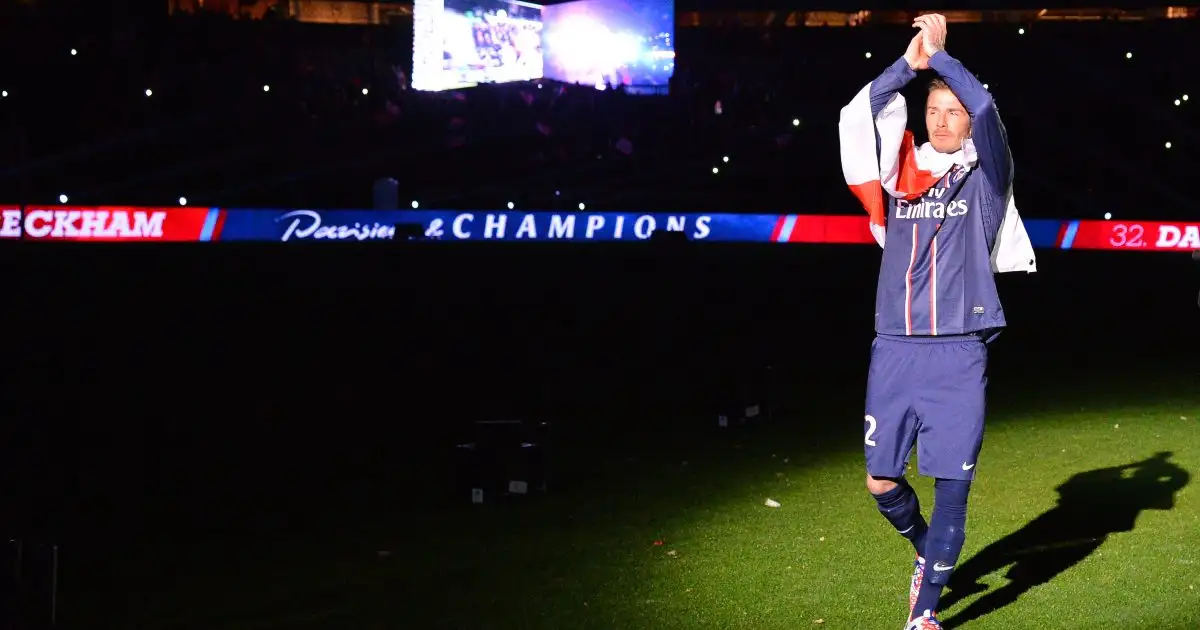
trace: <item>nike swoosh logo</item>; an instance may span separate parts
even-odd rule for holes
[[[934,571],[941,572],[948,571],[954,568],[954,565],[947,566],[939,562],[934,564]]]
[[[964,471],[968,471],[972,469],[975,465],[976,464],[971,464],[969,465],[963,462],[962,466],[962,470]]]

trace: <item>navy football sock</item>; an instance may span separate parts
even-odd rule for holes
[[[873,495],[877,502],[880,511],[896,529],[903,536],[911,542],[919,555],[923,556],[923,552],[928,526],[921,513],[919,500],[915,492],[905,479],[898,479],[896,487],[880,495]]]
[[[935,482],[935,503],[925,549],[926,562],[923,580],[913,612],[914,616],[919,616],[926,610],[937,612],[939,599],[959,558],[965,538],[967,503],[971,482],[966,480],[955,480],[939,478]]]

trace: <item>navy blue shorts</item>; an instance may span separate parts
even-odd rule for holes
[[[987,347],[982,337],[962,336],[953,338],[877,336],[872,345],[866,399],[864,432],[867,472],[874,477],[897,478],[903,476],[914,444],[918,445],[918,469],[920,474],[937,478],[973,480],[984,434]]]

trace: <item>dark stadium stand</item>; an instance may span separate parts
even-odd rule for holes
[[[179,14],[172,18],[80,34],[69,26],[52,34],[32,27],[3,42],[5,61],[0,186],[22,197],[5,202],[54,203],[64,193],[73,203],[171,205],[182,195],[195,204],[235,207],[367,207],[373,178],[395,177],[402,192],[430,208],[500,207],[510,199],[523,208],[569,208],[584,200],[591,208],[749,211],[854,212],[853,199],[842,190],[836,145],[836,112],[856,91],[902,52],[909,28],[869,22],[857,27],[678,27],[678,66],[670,97],[643,97],[551,83],[491,85],[444,94],[406,90],[411,63],[411,20],[382,25],[348,26]],[[1095,217],[1105,213],[1165,219],[1192,216],[1195,204],[1184,188],[1197,152],[1198,56],[1186,52],[1197,29],[1196,19],[953,24],[948,49],[990,85],[1009,129],[1017,168],[1016,188],[1028,216]]]

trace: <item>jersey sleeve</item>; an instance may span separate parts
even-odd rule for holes
[[[908,64],[904,58],[900,57],[890,66],[883,71],[871,84],[870,98],[872,119],[876,118],[886,106],[890,99],[916,77],[916,73]]]
[[[870,85],[870,100],[872,121],[877,119],[892,97],[902,89],[916,77],[916,73],[902,56],[880,74]],[[881,139],[876,128],[875,136],[877,157],[881,149]]]

